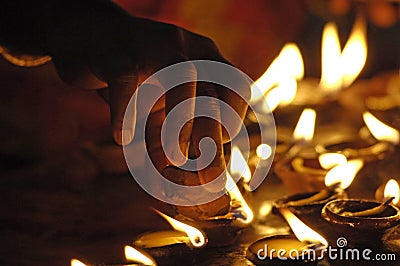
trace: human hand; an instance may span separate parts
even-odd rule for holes
[[[189,60],[211,60],[229,64],[221,55],[213,42],[209,39],[176,26],[143,19],[125,16],[116,19],[104,21],[91,28],[89,42],[78,47],[73,40],[60,41],[55,39],[50,47],[54,47],[51,54],[58,72],[65,82],[89,89],[99,89],[100,94],[110,103],[112,125],[114,138],[117,143],[125,145],[130,143],[134,136],[135,120],[123,123],[126,107],[139,85],[143,83],[150,75],[163,68],[172,64]],[[229,136],[226,130],[216,120],[204,117],[195,117],[195,110],[199,108],[193,99],[199,96],[208,96],[225,102],[235,110],[239,117],[243,119],[247,109],[246,99],[220,85],[202,82],[190,82],[178,86],[168,91],[153,107],[147,119],[145,139],[150,158],[157,169],[160,173],[169,165],[181,166],[185,163],[188,156],[189,145],[193,145],[196,156],[201,156],[199,145],[201,140],[208,137],[214,140],[216,148],[215,157],[207,167],[199,171],[197,177],[201,184],[205,184],[215,179],[225,170],[225,160],[222,144],[231,140],[234,136]],[[190,117],[189,121],[184,125],[179,135],[179,147],[167,145],[176,137],[166,132],[167,146],[163,148],[161,138],[161,131],[166,115],[178,104],[188,99],[192,99],[181,114],[173,118],[179,121],[185,121]],[[203,106],[213,112],[216,117],[220,116],[223,124],[230,123],[230,127],[239,130],[241,125],[222,115],[217,101],[211,101],[209,106]],[[243,80],[238,84],[242,95],[250,96],[250,85],[247,80]],[[197,69],[193,66],[186,69],[181,75],[187,76],[192,80],[196,81]],[[224,189],[226,179],[222,178],[216,186],[214,191],[220,191]],[[144,90],[151,90],[153,86],[145,86]],[[162,87],[162,84],[149,84],[154,86]],[[142,120],[142,116],[135,119]]]

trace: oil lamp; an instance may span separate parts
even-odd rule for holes
[[[197,253],[197,249],[204,247],[207,243],[207,238],[205,234],[195,227],[183,222],[177,220],[161,212],[156,210],[156,212],[170,224],[175,230],[149,232],[139,235],[133,242],[133,246],[144,250],[157,260],[173,260],[189,262],[193,261]]]
[[[286,264],[291,265],[304,265],[302,264],[316,265],[321,258],[321,251],[326,248],[328,244],[326,239],[306,225],[287,208],[282,208],[280,211],[282,215],[288,223],[294,234],[295,235],[275,235],[260,239],[249,246],[247,250],[246,257],[256,265],[282,265]]]
[[[317,152],[338,152],[344,154],[348,158],[363,158],[363,161],[370,162],[383,159],[394,151],[394,146],[398,144],[399,140],[399,132],[395,129],[383,123],[370,113],[368,112],[364,112],[363,117],[364,121],[372,135],[374,136],[374,139],[356,139],[351,141],[334,144],[324,147],[321,144],[316,147]]]
[[[395,198],[391,201],[391,205],[392,203],[398,207],[399,202],[399,198],[400,190],[398,182],[394,179],[389,179],[386,184],[381,185],[376,191],[375,196],[376,201],[384,202],[390,198],[393,197]]]
[[[147,266],[157,266],[157,264],[151,256],[144,251],[127,245],[124,247],[125,257],[128,262],[124,263],[106,264],[108,263],[94,264],[87,264],[77,259],[71,259],[70,264],[70,266],[91,266],[95,265],[102,266],[140,266],[138,265]]]
[[[177,216],[184,222],[202,229],[208,237],[208,246],[226,246],[234,243],[242,230],[248,226],[254,219],[254,215],[252,210],[247,203],[242,194],[239,188],[229,173],[227,173],[226,189],[231,197],[231,210],[225,215],[211,217],[206,220],[198,220],[196,221],[180,215]]]
[[[332,168],[325,176],[325,187],[321,190],[308,193],[301,193],[288,196],[279,199],[274,202],[274,211],[278,213],[281,208],[288,208],[301,218],[306,223],[309,225],[319,229],[321,224],[320,214],[323,206],[328,202],[335,199],[347,198],[347,195],[345,191],[351,184],[354,178],[363,165],[362,160],[353,160],[344,162]],[[332,161],[330,162],[325,159],[326,166],[331,165]]]

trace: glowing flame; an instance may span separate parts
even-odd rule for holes
[[[354,24],[353,28],[342,52],[341,50],[337,27],[334,23],[327,23],[323,30],[322,43],[322,72],[320,86],[328,93],[333,93],[352,84],[363,68],[365,64],[367,56],[366,31],[366,24],[363,18],[358,17]]]
[[[366,31],[366,24],[364,19],[360,15],[355,22],[352,31],[346,44],[342,52],[341,57],[342,81],[342,86],[345,87],[351,85],[358,76],[365,64],[367,56]]]
[[[71,259],[70,264],[72,266],[87,266],[87,265],[77,259]]]
[[[313,230],[305,224],[287,208],[282,208],[281,207],[280,212],[286,220],[291,228],[293,232],[300,241],[305,242],[307,241],[313,243],[322,243],[322,244],[327,246],[328,244],[327,240],[319,234]]]
[[[303,78],[304,74],[304,66],[302,57],[299,49],[296,44],[292,43],[287,43],[282,49],[279,55],[274,60],[269,67],[261,77],[252,85],[251,90],[252,93],[251,98],[251,102],[255,102],[259,100],[274,86],[285,80],[290,77],[299,80]]]
[[[346,163],[347,162],[347,158],[343,154],[335,153],[323,153],[325,154],[321,154],[318,159],[320,164],[323,169],[330,169],[335,166]]]
[[[289,77],[280,82],[279,85],[268,92],[265,97],[265,102],[263,110],[267,113],[273,112],[279,105],[284,106],[285,106],[291,103],[295,98],[297,91],[297,82],[293,77]]]
[[[322,88],[328,92],[334,92],[341,88],[341,78],[340,61],[340,57],[341,53],[337,27],[334,23],[331,22],[326,24],[323,31],[322,40],[322,67],[321,80],[320,84]]]
[[[307,108],[305,109],[304,109],[300,117],[295,129],[293,133],[293,138],[299,143],[309,143],[312,139],[314,134],[315,126],[316,114],[315,110]]]
[[[396,197],[392,200],[392,204],[396,204],[395,205],[399,202],[400,192],[400,190],[399,185],[397,181],[393,179],[390,179],[386,184],[384,191],[384,198],[385,200],[390,198],[391,197]]]
[[[158,214],[164,218],[168,223],[170,223],[173,228],[178,231],[186,233],[190,240],[191,244],[195,247],[201,247],[205,245],[207,241],[205,237],[201,231],[194,227],[184,223],[172,218],[157,210],[155,210]]]
[[[383,123],[370,113],[368,112],[364,112],[363,117],[364,121],[371,133],[377,140],[390,142],[396,145],[397,144],[399,143],[399,132],[395,129]]]
[[[363,166],[363,161],[360,159],[356,159],[354,160],[350,160],[343,164],[340,164],[333,168],[326,174],[325,179],[325,184],[327,187],[333,185],[337,183],[339,183],[340,188],[345,189],[350,186],[352,182],[356,175]]]
[[[230,166],[230,171],[231,175],[235,175],[236,173],[239,177],[243,177],[244,182],[248,183],[251,179],[252,175],[250,171],[250,169],[246,161],[238,147],[234,146],[232,149],[232,152]]]
[[[254,216],[254,215],[251,209],[243,197],[240,191],[232,177],[227,172],[227,181],[225,186],[230,195],[232,200],[239,202],[241,207],[236,210],[243,212],[245,218],[243,219],[242,219],[244,223],[248,224],[249,223],[253,220]]]
[[[149,255],[145,254],[134,248],[130,246],[127,245],[124,247],[125,257],[127,260],[132,261],[145,265],[156,265],[156,263]]]
[[[269,159],[272,154],[272,150],[271,147],[267,144],[261,144],[256,148],[256,152],[257,156],[263,160]]]

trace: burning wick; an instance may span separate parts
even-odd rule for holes
[[[328,198],[333,194],[336,192],[341,190],[340,187],[340,182],[335,183],[335,184],[328,186],[324,189],[317,193],[307,198],[305,198],[293,201],[288,202],[287,206],[300,206],[320,201],[324,200]]]
[[[391,204],[395,197],[390,197],[389,199],[377,206],[373,208],[361,211],[354,212],[346,211],[341,213],[341,215],[351,217],[367,217],[374,216],[380,214],[385,211],[388,205]]]
[[[309,145],[313,138],[314,134],[315,126],[316,114],[315,110],[306,107],[303,111],[294,130],[293,135],[294,142],[288,149],[286,154],[286,158],[290,159],[295,157],[301,150]]]
[[[341,162],[336,166],[331,169],[325,176],[325,184],[326,188],[315,194],[310,196],[310,197],[288,202],[287,205],[290,206],[299,206],[313,203],[327,199],[335,193],[339,193],[343,191],[348,188],[351,184],[354,178],[363,165],[363,160],[351,160],[346,162]]]

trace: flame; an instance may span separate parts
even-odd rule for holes
[[[353,26],[353,28],[342,52],[341,50],[337,27],[334,23],[331,22],[326,24],[323,31],[322,42],[322,70],[320,86],[328,93],[333,93],[343,88],[350,86],[358,76],[365,64],[367,56],[366,31],[366,25],[365,21],[362,17],[358,17]]]
[[[274,60],[262,76],[256,81],[255,81],[251,87],[251,102],[255,102],[259,100],[274,86],[285,80],[290,77],[299,80],[303,78],[304,74],[304,65],[300,50],[295,43],[287,43],[282,49],[279,55]]]
[[[243,177],[244,182],[248,183],[251,179],[252,175],[249,167],[246,161],[238,147],[234,146],[232,149],[232,153],[230,165],[230,171],[231,175],[237,174],[239,177]]]
[[[146,254],[146,255],[138,250],[130,246],[126,245],[124,248],[125,258],[130,261],[132,261],[145,265],[156,265],[156,263],[150,256]]]
[[[366,22],[360,15],[355,22],[353,26],[352,31],[346,44],[342,52],[341,57],[342,81],[342,86],[347,87],[352,84],[355,79],[356,79],[363,68],[365,64],[367,56],[366,31]]]
[[[292,77],[287,77],[287,78],[281,81],[278,85],[278,86],[269,91],[266,95],[265,99],[265,103],[263,107],[264,112],[269,113],[274,111],[279,105],[284,106],[285,106],[291,103],[295,98],[297,91],[297,80]]]
[[[326,186],[330,186],[336,183],[340,183],[340,188],[345,189],[349,187],[358,172],[363,166],[363,161],[360,159],[356,159],[354,160],[350,160],[345,163],[337,165],[337,166],[333,168],[326,174],[325,179],[325,184]]]
[[[322,88],[328,92],[334,92],[340,89],[341,85],[341,81],[340,58],[341,53],[337,27],[334,23],[331,22],[326,24],[323,31],[322,40],[322,53],[321,62],[322,60],[321,79],[320,84]]]
[[[305,224],[287,208],[282,208],[281,207],[280,212],[286,220],[291,228],[293,232],[300,241],[305,242],[307,241],[313,243],[321,243],[327,247],[328,243],[326,239],[316,232],[309,227]]]
[[[256,148],[256,152],[257,156],[263,160],[267,160],[272,154],[272,148],[267,144],[261,144]]]
[[[396,145],[397,144],[399,143],[399,132],[395,129],[383,123],[370,113],[369,112],[365,112],[364,111],[363,116],[364,121],[371,133],[377,140],[382,141],[387,141],[392,143]]]
[[[309,143],[312,139],[314,134],[315,124],[316,114],[315,110],[307,108],[305,109],[304,109],[300,117],[295,129],[293,133],[293,137],[297,142],[304,143]]]
[[[201,247],[205,245],[207,241],[204,235],[201,231],[196,228],[184,223],[172,218],[161,212],[157,210],[155,210],[158,214],[164,218],[168,223],[170,223],[173,228],[178,231],[186,233],[190,240],[191,244],[195,247]]]
[[[347,162],[347,158],[343,154],[335,153],[323,153],[325,154],[321,154],[318,159],[320,164],[323,169],[330,169],[335,166],[346,163]]]
[[[82,262],[77,259],[71,259],[70,262],[70,266],[87,266],[86,264]]]
[[[249,223],[253,220],[254,216],[254,215],[251,209],[243,197],[240,191],[232,177],[231,177],[229,173],[227,173],[227,179],[226,184],[225,186],[230,195],[232,200],[237,201],[240,203],[241,207],[236,210],[241,211],[242,211],[245,217],[246,218],[242,219],[244,223],[248,224]]]
[[[396,197],[392,200],[392,204],[396,205],[399,201],[400,194],[400,190],[399,185],[397,181],[393,179],[390,179],[386,184],[384,191],[384,198],[387,199],[391,197]]]

